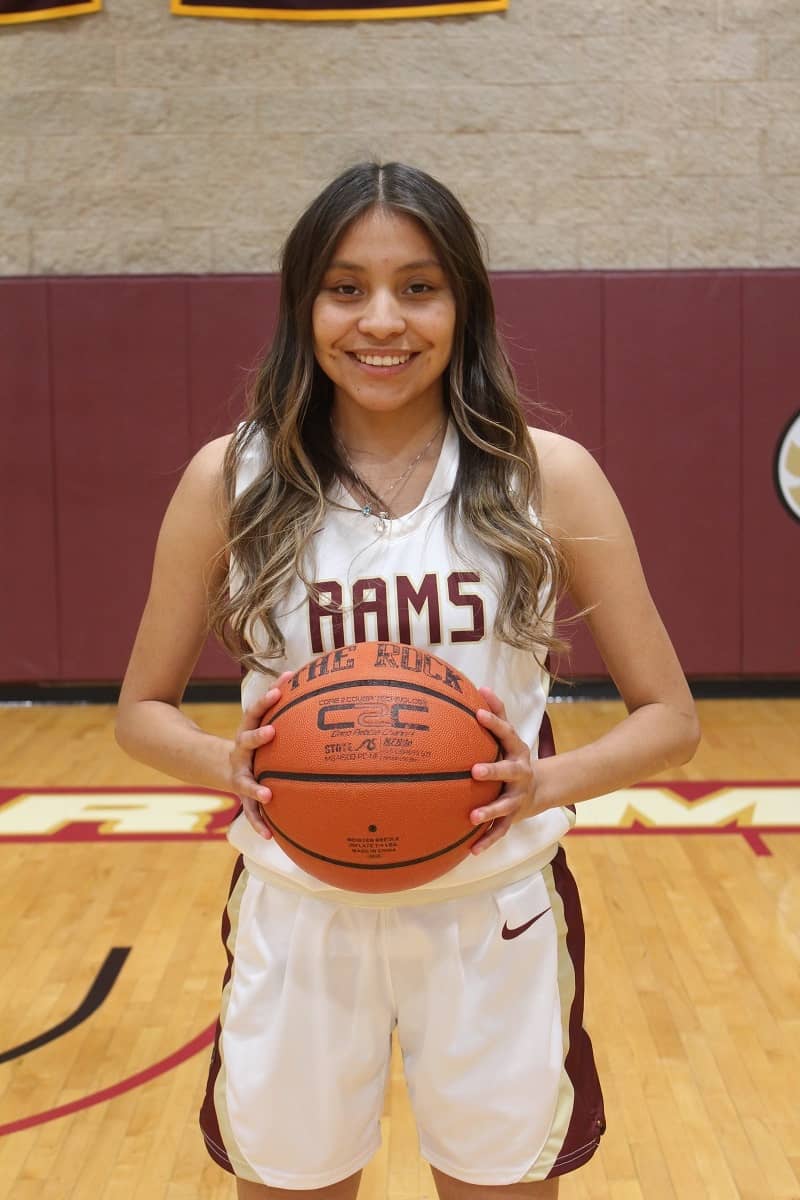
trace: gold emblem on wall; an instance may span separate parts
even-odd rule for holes
[[[789,423],[779,440],[775,460],[775,481],[779,496],[784,506],[795,519],[800,521],[800,411],[798,411]]]

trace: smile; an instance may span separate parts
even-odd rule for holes
[[[353,352],[353,356],[356,360],[364,365],[379,367],[387,367],[403,365],[411,359],[412,355],[410,352],[406,353],[389,355],[365,354],[361,354],[357,352]]]

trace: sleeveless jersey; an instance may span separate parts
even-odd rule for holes
[[[512,647],[494,637],[493,627],[502,574],[494,557],[463,529],[453,546],[446,533],[444,511],[457,472],[460,443],[455,425],[450,421],[434,473],[420,504],[407,515],[380,524],[374,516],[366,517],[340,481],[331,486],[325,523],[313,540],[313,566],[309,577],[316,584],[320,599],[311,598],[299,580],[275,614],[285,639],[285,658],[269,662],[274,671],[296,670],[316,655],[359,641],[405,642],[447,660],[478,686],[490,686],[505,704],[508,719],[535,756],[550,680],[532,653]],[[501,885],[540,870],[554,856],[560,839],[575,822],[571,808],[555,808],[515,823],[504,837],[482,854],[470,856],[441,877],[417,888],[377,895],[351,892],[322,883],[293,863],[273,839],[259,838],[242,812],[231,825],[228,841],[243,854],[250,873],[284,887],[302,889],[337,903],[364,906],[390,906],[426,903]],[[247,447],[235,482],[238,495],[268,467],[264,444],[255,436]],[[272,676],[250,671],[242,682],[242,703],[245,708],[272,687]],[[259,620],[251,621],[248,637],[256,653],[264,643]],[[235,592],[239,579],[233,562],[230,585]]]

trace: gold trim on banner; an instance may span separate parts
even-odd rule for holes
[[[103,7],[103,0],[84,0],[80,2],[50,10],[34,11],[0,15],[0,24],[29,23],[82,15],[100,11]]]
[[[201,6],[183,3],[179,0],[171,0],[171,11],[174,15],[206,17],[300,21],[358,20],[367,19],[395,19],[425,17],[434,17],[503,11],[508,9],[509,0],[479,0],[475,3],[460,3],[418,4],[394,8],[378,9],[363,8],[308,10],[289,10],[269,8],[254,9]]]

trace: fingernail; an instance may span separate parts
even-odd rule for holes
[[[484,765],[478,765],[473,768],[473,777],[481,779],[488,777],[488,767]]]

